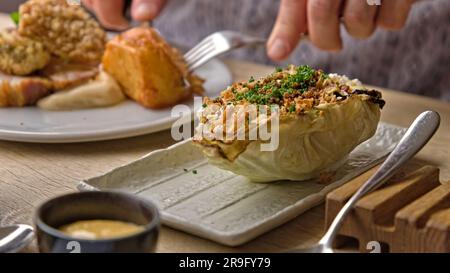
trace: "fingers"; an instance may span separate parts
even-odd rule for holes
[[[96,14],[98,19],[101,23],[104,26],[111,29],[115,29],[119,30],[124,29],[128,27],[128,22],[123,16],[124,0],[111,0],[107,1],[101,0],[92,0],[91,2],[92,8]]]
[[[308,25],[308,32],[311,42],[320,49],[332,51],[340,50],[342,47],[342,43],[340,35],[340,12],[341,0],[308,0],[307,9],[308,19],[307,17]]]
[[[366,1],[356,0],[347,0],[345,4],[343,13],[344,23],[348,33],[352,36],[356,38],[366,38],[370,36],[374,31],[376,26],[376,16],[378,7],[375,5],[368,5]]]
[[[377,20],[377,25],[383,28],[390,30],[397,30],[403,27],[405,24],[412,5],[414,1],[412,0],[389,0],[387,1],[382,1],[379,12]]]
[[[302,34],[306,32],[306,0],[282,0],[281,3],[278,16],[275,23],[273,30],[267,44],[267,53],[270,58],[277,61],[284,59],[294,50]]]
[[[152,20],[160,13],[164,6],[166,2],[166,0],[134,0],[132,6],[132,16],[135,20],[140,21],[148,21]]]
[[[342,49],[342,41],[340,35],[340,25],[342,16],[346,28],[350,35],[357,38],[367,38],[373,33],[377,26],[390,30],[396,30],[402,28],[406,22],[414,0],[388,0],[382,1],[381,6],[367,4],[369,1],[359,0],[282,0],[278,17],[267,45],[268,55],[274,60],[280,60],[286,58],[293,50],[297,44],[302,34],[308,31],[309,38],[314,45],[321,49],[331,51]]]

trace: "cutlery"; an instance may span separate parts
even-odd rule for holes
[[[206,63],[210,60],[220,55],[235,49],[252,45],[263,45],[268,41],[265,39],[256,37],[240,33],[236,31],[225,30],[223,31],[216,32],[208,36],[190,50],[184,55],[189,71],[192,71]],[[123,12],[124,16],[130,23],[130,27],[145,26],[152,26],[152,22],[145,22],[143,23],[134,21],[131,17],[131,10],[132,0],[125,0]],[[108,38],[114,37],[122,31],[107,29]],[[93,17],[96,17],[94,13],[86,9]],[[301,37],[304,38],[308,36],[304,35]],[[185,84],[188,84],[185,79]]]
[[[184,57],[187,63],[189,70],[192,71],[204,64],[215,57],[235,49],[247,46],[254,45],[263,45],[266,43],[266,39],[255,37],[237,32],[235,31],[225,30],[223,31],[216,32],[208,36],[186,53]]]
[[[14,253],[19,251],[26,246],[31,242],[34,236],[34,231],[32,227],[28,225],[21,224],[17,225],[3,227],[0,228],[0,253]]]
[[[186,53],[184,57],[188,65],[189,70],[192,71],[216,57],[220,55],[236,49],[248,46],[265,45],[267,41],[266,39],[248,35],[235,31],[225,30],[223,31],[216,32],[208,36]],[[301,34],[301,40],[308,40],[309,38],[308,33]]]
[[[123,11],[123,16],[129,23],[129,28],[131,28],[141,26],[152,26],[152,22],[138,22],[132,19],[131,12],[132,0],[126,0],[124,4]],[[106,31],[109,38],[113,37],[125,30],[110,29],[105,27],[104,26],[105,31]],[[81,4],[83,8],[84,6],[85,11],[98,20],[97,16],[93,11],[88,8],[82,3]]]
[[[333,249],[332,244],[345,218],[359,199],[368,193],[374,190],[383,184],[392,177],[399,167],[414,156],[430,139],[434,134],[439,126],[440,122],[440,118],[439,114],[433,111],[426,111],[419,115],[412,124],[393,151],[387,158],[374,175],[365,182],[359,189],[349,200],[339,212],[327,231],[317,244],[311,246],[306,248],[289,250],[290,253],[329,253],[340,252]]]
[[[192,71],[206,63],[210,60],[220,55],[238,48],[254,45],[265,45],[268,40],[248,35],[235,31],[225,30],[216,32],[208,36],[190,50],[184,55],[189,71]],[[152,26],[152,22],[146,22],[142,23],[134,21],[131,17],[131,10],[132,0],[125,0],[123,12],[124,16],[130,23],[130,27],[143,26]],[[120,31],[114,30],[107,30],[108,37],[112,37],[120,33]],[[94,18],[96,16],[92,12],[86,9]],[[307,38],[306,34],[301,37],[302,39]]]

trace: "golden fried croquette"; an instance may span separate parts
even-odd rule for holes
[[[70,5],[64,0],[31,0],[21,5],[19,11],[20,17],[19,30],[20,34],[35,40],[42,42],[49,51],[60,58],[73,62],[85,63],[100,62],[103,54],[106,41],[106,33],[100,26],[82,7],[74,5]]]
[[[42,43],[30,39],[19,35],[16,30],[8,29],[10,30],[4,30],[0,32],[0,71],[13,75],[27,75],[46,66],[50,60],[50,55],[47,51]]]

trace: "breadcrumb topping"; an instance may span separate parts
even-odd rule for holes
[[[13,29],[8,29],[0,32],[0,71],[8,74],[21,76],[30,74],[35,71],[43,68],[50,62],[50,53],[45,49],[43,44],[21,36]]]
[[[64,0],[31,0],[21,5],[19,10],[20,16],[19,30],[20,34],[43,43],[48,50],[53,54],[63,59],[75,62],[100,62],[103,54],[106,42],[106,33],[95,20],[91,18],[87,12],[80,6],[70,5]]]
[[[284,69],[279,68],[273,73],[267,77],[257,80],[253,78],[245,82],[236,83],[229,87],[216,99],[204,98],[204,108],[213,105],[219,106],[234,105],[247,105],[251,104],[262,105],[279,105],[279,110],[281,115],[302,114],[306,112],[320,108],[319,106],[325,104],[342,102],[353,96],[365,95],[375,103],[379,104],[380,108],[384,107],[384,102],[381,98],[381,93],[375,90],[368,90],[357,80],[351,80],[344,76],[340,76],[336,74],[326,74],[321,70],[317,70],[305,65],[298,67],[290,65]]]

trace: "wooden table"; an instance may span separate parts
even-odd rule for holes
[[[77,181],[101,174],[117,166],[131,161],[153,150],[166,147],[174,143],[168,130],[158,133],[120,140],[77,144],[31,144],[0,141],[0,226],[15,223],[31,223],[34,209],[40,203],[49,198],[76,190]],[[157,250],[161,252],[272,252],[285,250],[292,247],[313,242],[322,235],[324,219],[324,208],[322,204],[280,227],[273,230],[242,246],[234,248],[224,246],[163,226]],[[418,114],[427,109],[432,109],[441,113],[442,121],[440,129],[432,140],[419,154],[415,159],[441,167],[441,180],[450,180],[450,104],[432,99],[389,90],[381,89],[387,103],[382,112],[382,120],[401,126],[408,126]],[[247,80],[250,76],[259,77],[272,72],[274,68],[246,62],[229,60],[225,62],[232,71],[236,81]],[[36,247],[32,246],[25,251],[36,251]],[[2,19],[0,14],[0,29]]]

